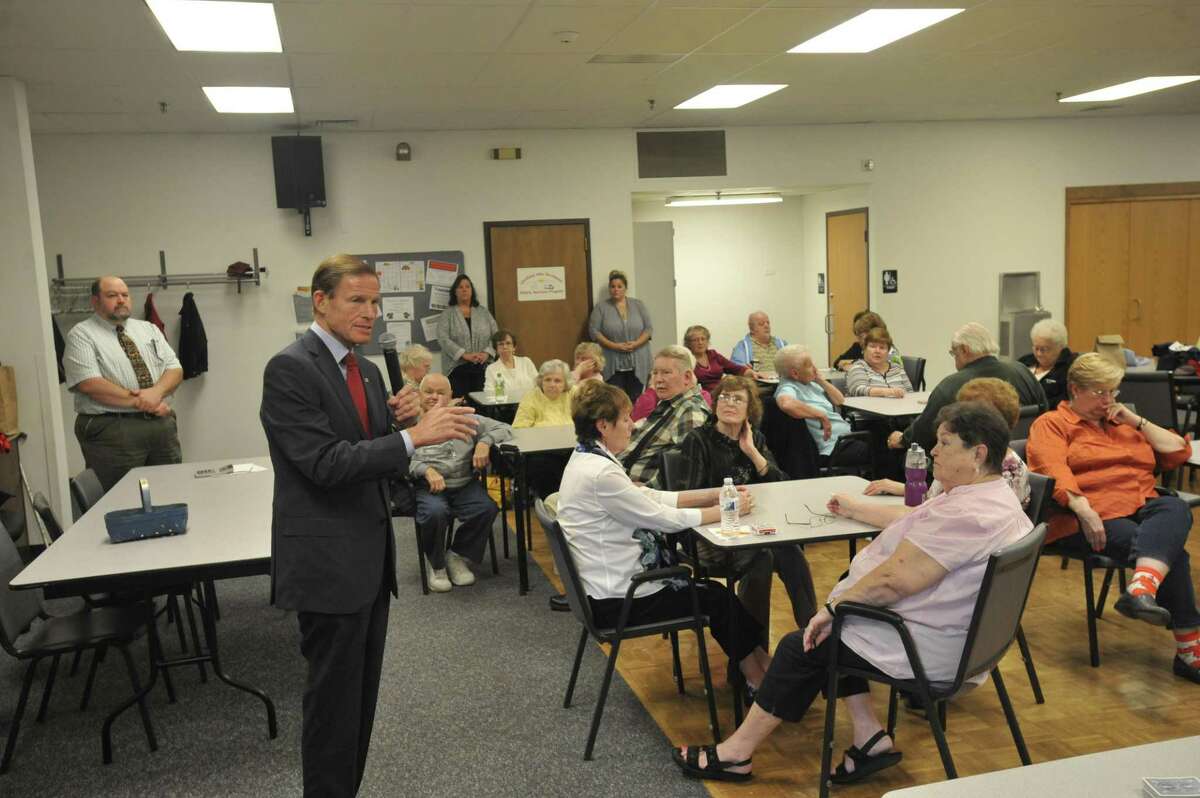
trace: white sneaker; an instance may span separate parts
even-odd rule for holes
[[[476,578],[469,566],[469,561],[452,551],[448,551],[446,555],[446,563],[450,581],[454,586],[465,586],[475,584]]]
[[[428,585],[430,590],[434,592],[449,592],[452,588],[451,582],[447,575],[446,569],[434,569],[426,559],[426,568]]]

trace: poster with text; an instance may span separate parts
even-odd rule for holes
[[[420,322],[424,338],[427,343],[432,342],[436,342],[437,338],[437,327],[440,316],[434,315],[430,315],[421,318]]]
[[[427,276],[427,281],[430,286],[437,286],[448,288],[453,284],[458,272],[457,264],[434,260],[428,261]]]
[[[387,332],[395,335],[397,351],[401,351],[412,344],[411,323],[406,321],[402,322],[388,321],[386,324]]]
[[[449,293],[449,288],[436,286],[431,285],[430,290],[429,309],[438,311],[445,310],[449,305],[450,298]]]
[[[565,267],[520,267],[516,268],[517,284],[517,301],[553,301],[566,299]]]
[[[405,296],[383,296],[382,301],[382,314],[386,322],[394,322],[398,321],[411,322],[415,317],[413,297]]]
[[[380,291],[385,294],[390,293],[399,293],[401,290],[401,261],[377,261],[375,266],[380,282]]]

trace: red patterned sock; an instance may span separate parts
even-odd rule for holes
[[[1174,635],[1177,647],[1177,654],[1186,664],[1194,666],[1200,664],[1200,629],[1175,630]]]
[[[1137,566],[1132,578],[1127,587],[1127,592],[1133,596],[1147,595],[1155,597],[1164,575],[1154,569],[1143,566]]]

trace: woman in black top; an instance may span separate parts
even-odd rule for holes
[[[1033,353],[1019,357],[1019,362],[1029,368],[1044,390],[1047,400],[1048,410],[1054,410],[1060,401],[1067,399],[1067,373],[1078,355],[1067,348],[1068,332],[1062,324],[1051,319],[1044,319],[1033,325],[1030,333]]]
[[[757,428],[762,419],[763,409],[757,386],[752,379],[725,374],[712,393],[714,413],[703,426],[693,429],[680,445],[687,468],[685,484],[669,487],[685,489],[718,487],[729,476],[736,486],[787,480],[767,448],[764,434]],[[795,544],[735,550],[718,549],[700,538],[697,542],[697,555],[702,566],[722,572],[732,571],[741,575],[738,585],[739,599],[766,632],[769,628],[771,575],[773,570],[778,573],[790,597],[797,627],[803,629],[816,610],[815,592],[809,567],[801,547]]]

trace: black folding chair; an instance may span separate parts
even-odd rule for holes
[[[912,386],[913,391],[921,391],[925,390],[925,381],[924,376],[926,361],[924,357],[919,357],[902,355],[901,358],[904,369]]]
[[[1127,371],[1119,387],[1121,403],[1133,406],[1136,413],[1164,429],[1176,429],[1181,426],[1176,413],[1175,398],[1175,390],[1172,371],[1153,371],[1143,372]]]
[[[838,603],[830,638],[831,652],[829,656],[826,711],[819,795],[824,798],[829,794],[839,676],[850,675],[887,684],[891,687],[887,730],[894,740],[898,692],[913,695],[927,708],[926,715],[948,779],[956,778],[957,774],[943,730],[944,706],[946,701],[972,688],[971,678],[990,672],[1022,765],[1031,763],[1018,721],[997,666],[1015,638],[1033,579],[1046,531],[1045,524],[1039,524],[1026,536],[992,554],[985,571],[955,678],[949,683],[931,683],[927,677],[914,641],[902,617],[888,609],[851,602]],[[857,617],[879,622],[893,628],[899,636],[914,675],[913,679],[896,679],[880,672],[838,664],[837,648],[846,617]]]
[[[69,616],[49,616],[43,611],[39,590],[13,590],[7,585],[25,568],[17,549],[4,528],[0,525],[0,648],[17,659],[28,660],[16,706],[12,714],[3,755],[0,759],[0,774],[6,773],[10,767],[21,723],[38,665],[43,659],[50,658],[51,662],[36,719],[39,724],[45,720],[61,656],[91,649],[96,651],[89,672],[80,709],[86,709],[101,653],[111,646],[117,648],[125,662],[134,694],[141,690],[138,674],[128,647],[144,631],[146,614],[141,606],[94,608],[86,608]],[[142,698],[139,708],[150,751],[157,750],[157,744],[146,703]],[[102,727],[102,745],[105,762],[111,761],[111,716]]]
[[[96,473],[93,469],[86,469],[73,477],[69,478],[70,491],[75,504],[79,511],[80,516],[85,513],[103,497],[105,492]]]
[[[1019,410],[1019,414],[1017,422],[1010,433],[1010,438],[1027,439],[1030,428],[1032,424],[1041,413],[1041,408],[1037,405],[1022,405]],[[1022,461],[1024,457],[1022,453]]]
[[[666,633],[670,636],[674,661],[674,673],[678,691],[683,695],[684,689],[677,637],[678,631],[693,630],[697,637],[698,655],[715,743],[721,740],[706,648],[704,629],[709,620],[700,611],[695,585],[689,570],[682,566],[645,571],[634,576],[626,593],[617,625],[611,628],[601,628],[596,625],[588,598],[583,588],[574,559],[561,528],[538,498],[534,506],[535,513],[547,537],[572,613],[583,626],[563,704],[569,709],[589,634],[598,642],[611,644],[611,649],[585,748],[584,759],[591,760],[594,747],[622,640]],[[686,578],[692,599],[693,614],[659,622],[629,626],[628,622],[635,591],[641,584],[667,578]]]
[[[415,517],[415,489],[407,480],[403,481],[397,480],[392,483],[392,491],[394,495],[399,491],[406,490],[412,492],[411,507],[405,511],[401,509],[404,502],[403,496],[399,501],[393,498],[393,517],[399,517],[410,516],[414,518],[414,528],[421,585],[423,595],[429,595],[428,575],[426,571],[426,553]],[[495,545],[494,528],[489,533],[487,542],[493,575],[499,575],[498,562]],[[448,526],[446,540],[447,549],[452,545],[455,523],[455,519],[451,518]],[[482,470],[477,475],[486,490],[487,472]]]

